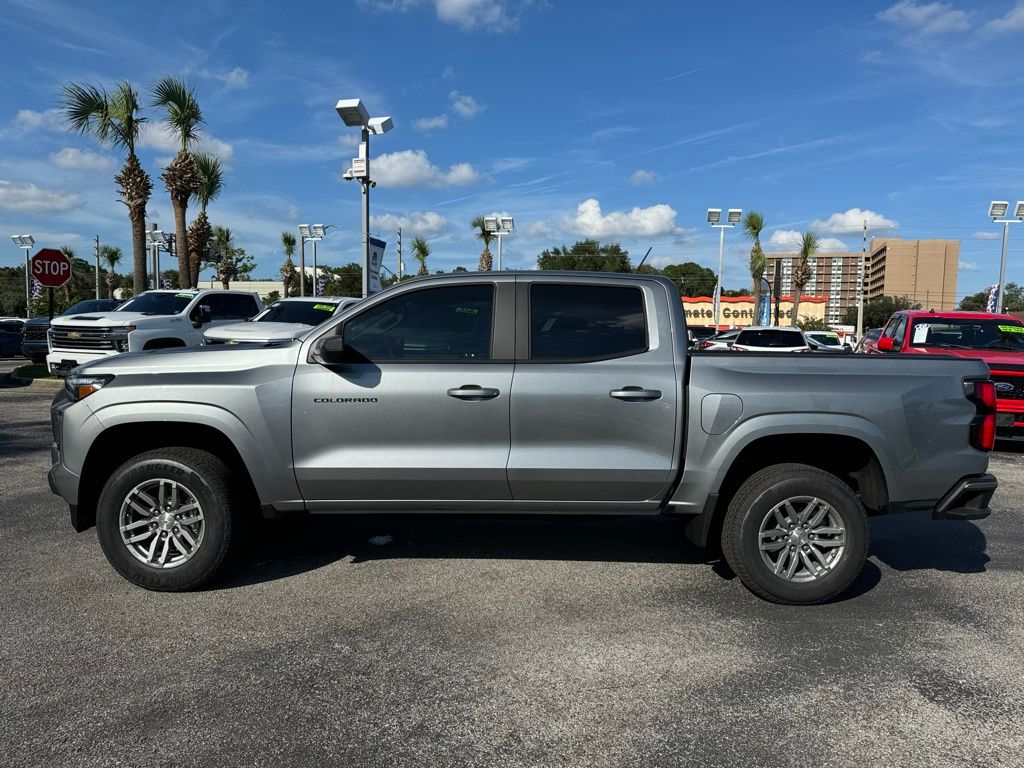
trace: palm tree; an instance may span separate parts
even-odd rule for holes
[[[800,300],[805,287],[813,275],[809,261],[819,248],[819,238],[816,233],[809,231],[802,235],[801,244],[799,252],[799,262],[794,266],[792,279],[796,290],[794,291],[791,324],[794,328],[798,324]]]
[[[750,211],[745,215],[742,225],[744,233],[753,243],[750,254],[749,266],[753,284],[753,296],[757,298],[766,266],[766,260],[760,244],[760,235],[765,225],[763,214],[756,211]]]
[[[117,280],[115,269],[122,259],[122,253],[121,248],[108,245],[103,245],[100,250],[100,256],[107,268],[107,277],[108,299],[113,299],[115,287]]]
[[[230,286],[230,280],[233,275],[232,267],[233,263],[234,247],[232,242],[233,236],[229,228],[216,226],[213,231],[214,250],[219,257],[217,271],[222,283],[222,287],[227,290]]]
[[[425,238],[418,236],[413,239],[412,244],[412,255],[419,263],[419,268],[417,272],[417,276],[424,276],[430,274],[426,262],[431,252],[430,246]]]
[[[197,140],[203,120],[201,111],[192,89],[180,78],[165,76],[154,85],[151,91],[153,106],[165,110],[169,127],[180,142],[180,150],[161,176],[169,193],[175,218],[176,240],[178,244],[187,243],[186,216],[188,201],[198,191],[199,181],[194,160],[189,150]],[[179,287],[188,288],[192,285],[188,248],[178,248]]]
[[[489,244],[495,237],[494,233],[486,229],[484,223],[485,217],[481,215],[474,218],[471,224],[471,228],[474,229],[476,238],[481,240],[485,244],[478,263],[478,271],[491,271],[493,266],[492,256],[489,250]]]
[[[189,227],[188,234],[188,241],[191,283],[193,288],[198,287],[201,264],[207,251],[212,234],[212,228],[206,213],[209,202],[219,196],[223,188],[223,170],[221,161],[215,156],[209,153],[194,153],[193,158],[198,184],[192,196],[200,203],[200,212]]]
[[[91,136],[101,145],[125,150],[128,154],[124,164],[115,177],[122,203],[126,205],[131,224],[133,268],[133,291],[136,295],[147,289],[146,259],[147,255],[145,228],[146,206],[151,196],[153,183],[136,156],[135,147],[142,125],[148,120],[141,115],[137,92],[129,82],[121,82],[109,96],[103,89],[87,84],[71,83],[64,85],[61,109],[70,131]]]
[[[285,258],[280,269],[284,290],[284,298],[289,298],[291,285],[295,282],[297,276],[297,272],[292,258],[295,252],[297,241],[295,235],[291,232],[286,230],[281,232],[281,240]]]

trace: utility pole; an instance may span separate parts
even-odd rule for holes
[[[400,226],[397,230],[397,255],[398,259],[397,264],[397,273],[399,282],[401,281],[403,274],[403,267],[404,269],[402,254],[402,230]]]
[[[858,292],[858,310],[857,317],[856,334],[858,341],[862,338],[863,328],[864,301],[867,281],[866,264],[866,249],[867,219],[865,218],[863,222],[862,247],[862,251],[858,273],[860,285]]]
[[[100,242],[99,235],[95,235],[95,298],[100,300]]]

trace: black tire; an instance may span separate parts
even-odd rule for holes
[[[863,506],[850,487],[836,476],[812,466],[794,463],[773,465],[757,472],[744,483],[732,498],[725,516],[722,533],[722,549],[726,561],[748,589],[759,597],[772,602],[795,605],[808,605],[824,602],[840,594],[852,584],[859,574],[866,559],[869,543],[869,528]],[[841,520],[845,533],[845,544],[837,561],[830,571],[809,581],[791,581],[775,573],[763,559],[760,548],[762,523],[777,505],[788,499],[801,496],[812,497],[825,501]],[[798,559],[800,552],[788,556],[790,564],[795,558],[800,569],[806,568]]]
[[[215,578],[227,564],[238,547],[239,521],[238,505],[229,489],[229,470],[222,461],[210,453],[192,448],[171,447],[150,451],[129,459],[110,476],[100,495],[97,507],[97,533],[103,551],[110,564],[126,579],[144,588],[159,591],[184,591],[197,588]],[[141,562],[121,538],[120,521],[122,506],[131,491],[148,480],[165,479],[173,481],[193,496],[200,506],[203,517],[203,533],[195,552],[188,560],[174,567],[164,568]]]

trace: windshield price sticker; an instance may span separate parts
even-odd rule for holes
[[[930,325],[926,324],[920,324],[914,326],[914,333],[912,343],[917,344],[926,343],[928,333],[930,329]]]
[[[469,307],[456,307],[455,309],[456,313],[471,314],[475,315],[479,313],[479,311],[477,308]]]
[[[1007,333],[1024,334],[1024,326],[1012,325],[997,325],[998,329],[1002,332]]]
[[[185,298],[190,299],[194,297],[194,294],[190,293],[178,293],[174,295],[177,298]]]
[[[318,303],[313,306],[314,310],[319,310],[331,312],[335,311],[336,305],[330,304]]]

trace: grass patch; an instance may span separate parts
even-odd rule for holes
[[[51,376],[45,364],[31,364],[25,365],[15,369],[12,374],[15,377],[25,379],[56,379],[59,377]]]

